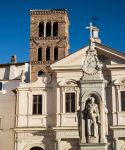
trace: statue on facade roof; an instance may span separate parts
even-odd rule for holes
[[[22,69],[20,79],[23,84],[25,81],[25,77],[26,79],[25,75],[25,71],[23,70]]]
[[[11,56],[11,63],[16,63],[17,59],[16,61],[16,55],[12,55],[14,56]]]

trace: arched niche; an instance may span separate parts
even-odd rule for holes
[[[46,150],[44,149],[48,150],[48,147],[43,144],[34,143],[32,144],[26,145],[24,149],[22,150]]]
[[[106,118],[104,116],[105,109],[105,105],[103,104],[101,96],[98,92],[94,91],[89,91],[91,92],[87,92],[82,95],[81,104],[82,119],[83,119],[85,124],[84,125],[84,130],[87,144],[88,143],[97,143],[102,141],[102,138],[104,138],[104,133],[101,132],[104,131],[105,133],[105,128],[104,123],[106,120]]]
[[[43,148],[36,146],[37,147],[33,147],[29,150],[45,150]]]
[[[100,105],[100,104],[102,101],[101,95],[97,92],[95,91],[89,91],[91,92],[87,92],[83,94],[81,98],[82,98],[82,102],[86,103],[86,100],[91,96],[93,96],[96,100],[97,98],[96,102]]]

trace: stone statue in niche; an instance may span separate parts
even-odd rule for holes
[[[89,97],[87,101],[86,100],[86,104],[84,112],[86,123],[86,135],[87,139],[92,138],[97,138],[98,140],[99,134],[99,130],[100,120],[100,116],[98,106],[95,102],[95,98],[93,97]]]

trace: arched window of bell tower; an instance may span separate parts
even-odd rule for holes
[[[47,47],[46,52],[46,61],[50,61],[50,49],[51,48]]]
[[[58,23],[56,22],[54,22],[53,27],[53,36],[58,36]]]
[[[49,21],[46,25],[46,36],[51,36],[51,23]]]
[[[43,37],[44,35],[44,23],[42,22],[40,23],[39,24],[39,37]]]
[[[42,48],[38,48],[38,61],[42,61]]]
[[[54,61],[58,60],[58,48],[56,46],[54,49]]]

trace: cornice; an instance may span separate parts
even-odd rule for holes
[[[67,70],[70,71],[68,70],[72,71],[77,70],[81,71],[82,69],[82,65],[69,66],[65,65],[66,66],[51,66],[52,70],[60,71],[63,70],[64,71],[65,69],[65,71]]]
[[[32,66],[33,65],[36,64],[40,64],[47,65],[52,64],[57,61],[31,61]]]
[[[54,9],[52,10],[30,10],[30,15],[34,15],[45,14],[66,14],[67,16],[67,11],[64,9],[61,10],[60,8],[59,10],[57,9],[58,10]]]
[[[112,130],[121,129],[125,129],[125,125],[112,125],[114,126],[110,126],[110,127]]]
[[[62,37],[58,36],[56,37],[30,37],[30,40],[64,40],[68,38],[65,36]]]
[[[119,51],[115,49],[110,48],[109,46],[105,46],[105,45],[99,43],[95,43],[96,48],[99,49],[100,49],[111,54],[112,55],[114,55],[123,59],[125,59],[125,53]]]
[[[60,131],[61,129],[61,131],[66,130],[68,130],[73,131],[71,130],[76,131],[74,130],[78,131],[78,127],[74,126],[75,127],[71,126],[64,126],[60,127],[52,127],[52,129],[56,131]]]
[[[17,127],[13,129],[15,130],[14,131],[18,132],[22,132],[27,131],[25,132],[30,131],[44,131],[48,129],[45,127],[27,127],[29,128],[25,127]]]
[[[106,65],[106,68],[111,69],[125,69],[125,64],[113,64],[109,65]]]
[[[0,67],[8,66],[15,65],[16,66],[25,65],[25,63],[30,63],[28,62],[18,62],[16,63],[12,63],[0,64]]]

